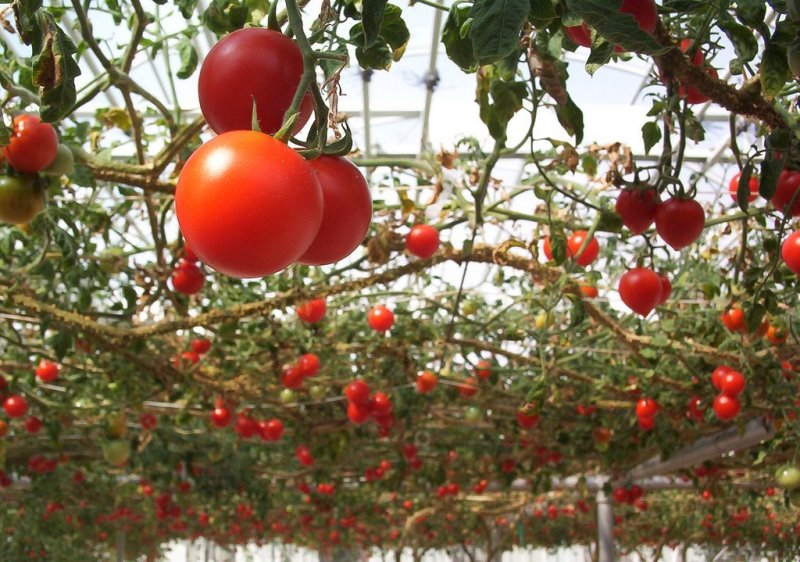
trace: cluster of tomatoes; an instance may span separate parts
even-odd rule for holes
[[[240,412],[236,417],[234,428],[235,432],[243,439],[248,439],[257,435],[264,441],[276,442],[280,440],[283,434],[284,428],[282,421],[276,418],[258,421],[251,417],[248,412]],[[233,418],[233,414],[223,400],[217,400],[215,407],[212,411],[210,417],[212,425],[220,429],[229,426]]]
[[[239,278],[260,277],[275,273],[294,263],[313,265],[329,264],[347,257],[362,242],[371,222],[372,204],[367,182],[357,168],[346,158],[323,155],[308,161],[290,147],[268,135],[278,131],[300,85],[303,72],[303,57],[296,43],[280,32],[259,28],[247,28],[233,32],[218,42],[210,51],[202,65],[199,78],[199,97],[202,112],[209,125],[218,135],[195,151],[182,169],[176,189],[176,211],[182,234],[205,264],[222,273]],[[311,98],[306,94],[296,113],[295,132],[301,128],[311,115]],[[251,130],[254,105],[258,130]]]
[[[199,259],[188,245],[184,247],[183,258],[179,259],[174,268],[171,278],[172,285],[175,291],[188,296],[198,293],[204,287],[204,275],[198,263]]]
[[[281,381],[284,387],[290,389],[296,389],[302,386],[306,378],[315,376],[321,370],[321,363],[318,356],[313,353],[307,353],[298,358],[296,362],[286,367],[283,371],[281,377]]]
[[[643,488],[638,485],[633,485],[627,488],[621,487],[615,487],[612,492],[612,495],[615,503],[620,504],[627,504],[632,505],[642,510],[647,510],[647,502],[643,499],[645,493]]]
[[[384,459],[375,467],[369,467],[365,469],[364,475],[366,482],[371,482],[376,480],[380,480],[385,477],[387,473],[391,470],[392,466],[390,461]]]
[[[640,428],[645,431],[653,429],[655,425],[655,418],[660,409],[658,404],[653,398],[641,398],[636,404],[635,411]]]
[[[173,359],[173,366],[180,368],[186,365],[194,365],[198,363],[203,355],[204,355],[211,349],[211,341],[205,338],[195,338],[190,343],[190,349],[182,352],[181,354]]]
[[[744,389],[746,385],[746,380],[743,374],[737,370],[725,365],[717,367],[712,373],[711,378],[712,385],[720,392],[715,398],[712,406],[715,413],[720,420],[727,421],[735,419],[741,410],[741,406],[738,397]]]
[[[385,392],[376,392],[372,394],[368,384],[359,378],[346,385],[344,393],[347,400],[347,416],[352,423],[360,425],[366,422],[371,418],[378,424],[381,436],[387,436],[394,423],[393,405],[390,397]]]

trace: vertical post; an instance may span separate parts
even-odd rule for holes
[[[364,135],[364,147],[363,152],[365,158],[371,158],[372,154],[371,121],[370,96],[370,89],[369,87],[373,70],[367,69],[361,71],[362,83],[363,113]],[[367,167],[365,175],[369,183],[372,169]]]
[[[616,562],[614,531],[614,518],[611,498],[600,488],[597,493],[596,499],[597,507],[597,519],[599,562]]]
[[[434,10],[434,20],[428,71],[425,76],[426,92],[425,102],[422,123],[420,154],[428,150],[430,142],[429,137],[429,125],[431,110],[433,92],[439,81],[439,75],[437,69],[437,65],[438,51],[440,39],[440,33],[442,25],[442,10],[437,10]]]

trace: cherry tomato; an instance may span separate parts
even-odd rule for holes
[[[349,402],[347,406],[347,415],[349,420],[359,426],[369,420],[370,416],[370,410],[368,406]]]
[[[483,380],[487,380],[491,375],[491,363],[487,360],[483,359],[478,361],[476,365],[475,372],[478,377]]]
[[[24,176],[0,176],[0,221],[12,224],[24,224],[30,222],[45,209],[45,192],[36,185],[35,176]]]
[[[576,260],[578,264],[585,267],[591,264],[597,257],[599,253],[599,245],[596,239],[592,237],[585,250]],[[567,257],[574,258],[581,247],[587,235],[587,231],[576,231],[569,236],[567,240]],[[544,240],[543,250],[548,260],[552,260],[553,258],[549,237]]]
[[[303,372],[298,366],[292,366],[283,371],[281,380],[284,387],[288,389],[295,389],[300,388],[303,384],[304,379]]]
[[[737,397],[744,389],[746,385],[745,377],[739,371],[733,370],[729,370],[722,378],[720,382],[720,389],[723,395],[724,394],[731,397]]]
[[[429,259],[435,254],[439,247],[440,241],[438,230],[426,224],[419,224],[412,227],[405,240],[407,250],[412,254],[422,259]]]
[[[372,203],[368,185],[363,175],[351,161],[343,157],[321,156],[308,162],[315,172],[322,191],[323,205],[322,221],[315,239],[299,259],[300,263],[311,265],[321,265],[333,263],[349,256],[364,239],[372,219]]]
[[[653,418],[659,412],[659,407],[656,401],[650,398],[642,398],[637,402],[636,407],[636,413],[637,417],[642,418]]]
[[[201,270],[196,264],[182,260],[179,260],[171,277],[172,285],[175,291],[187,295],[192,295],[198,293],[202,288],[204,284],[204,276]]]
[[[2,150],[7,161],[16,171],[24,173],[36,173],[45,169],[53,162],[58,151],[58,137],[54,128],[48,123],[42,123],[38,116],[29,114],[22,114],[15,117],[13,121],[13,132],[11,136],[9,145]]]
[[[321,321],[325,315],[327,308],[325,299],[320,298],[298,304],[296,308],[296,312],[299,319],[304,322],[312,324]]]
[[[631,189],[633,190],[622,190],[616,200],[615,209],[617,213],[621,218],[623,223],[629,230],[635,234],[641,234],[649,228],[655,220],[657,207],[660,201],[658,193],[655,189]]]
[[[34,434],[38,433],[42,429],[43,425],[42,420],[35,416],[31,416],[24,421],[24,427],[27,433]]]
[[[211,414],[211,421],[213,425],[219,428],[223,428],[230,424],[232,417],[230,410],[226,407],[222,406],[218,406],[214,408]]]
[[[730,332],[745,332],[745,322],[744,313],[741,308],[736,307],[732,307],[721,315],[721,321]]]
[[[309,353],[302,355],[298,361],[298,367],[304,377],[310,377],[316,375],[319,371],[321,367],[321,363],[319,357],[315,354]]]
[[[345,396],[348,401],[355,404],[365,406],[368,404],[370,395],[370,389],[368,384],[364,381],[360,379],[356,379],[348,384],[345,389]]]
[[[458,391],[461,396],[466,397],[470,397],[475,395],[478,391],[477,384],[477,380],[473,377],[467,377],[463,382],[457,385]]]
[[[139,420],[140,424],[144,430],[150,431],[156,428],[158,424],[158,420],[155,414],[151,412],[145,412],[140,415]]]
[[[597,298],[599,293],[597,287],[590,285],[580,285],[579,288],[580,292],[585,298],[592,299]]]
[[[712,373],[711,378],[712,385],[718,390],[721,390],[722,386],[722,381],[727,374],[734,370],[730,367],[725,365],[717,366]]]
[[[383,332],[388,330],[393,326],[394,320],[394,315],[390,309],[383,305],[379,305],[370,309],[368,316],[368,323],[371,328],[376,331]]]
[[[277,417],[264,422],[259,422],[259,432],[262,439],[268,441],[278,441],[281,439],[284,429],[283,423]]]
[[[713,403],[713,408],[715,413],[720,420],[726,421],[734,419],[739,414],[741,407],[740,402],[735,397],[731,397],[724,394],[720,394],[715,399]]]
[[[748,183],[750,194],[747,199],[750,202],[754,201],[759,196],[759,181],[757,177],[751,177]],[[737,197],[741,172],[739,172],[729,181],[729,191],[734,201],[737,201]]]
[[[438,380],[435,374],[429,371],[423,371],[418,374],[416,381],[416,386],[417,390],[421,395],[432,391],[437,386]]]
[[[669,245],[676,250],[680,250],[696,241],[700,236],[705,226],[705,213],[701,205],[692,199],[684,199],[673,197],[659,205],[656,214],[656,230],[659,236]]]
[[[18,418],[23,416],[27,413],[28,407],[26,399],[20,395],[10,395],[4,400],[3,407],[7,415],[11,418]]]
[[[296,457],[302,466],[311,466],[315,464],[315,460],[310,450],[307,446],[303,445],[298,445],[295,450]]]
[[[654,272],[647,268],[636,268],[626,272],[621,278],[619,284],[619,291],[622,301],[633,311],[643,316],[647,316],[661,301],[662,289],[662,283],[660,277]]]
[[[59,365],[46,359],[42,359],[36,368],[35,371],[36,376],[43,382],[48,383],[55,381],[58,377],[59,373]]]
[[[255,102],[260,130],[268,134],[276,133],[281,127],[285,112],[289,109],[303,73],[303,58],[299,48],[295,42],[280,32],[261,28],[247,28],[235,31],[223,38],[210,49],[202,64],[198,80],[199,99],[201,110],[209,125],[218,134],[235,130],[251,130],[252,113]],[[298,120],[292,131],[298,132],[309,119],[313,108],[312,100],[308,92],[301,103]]]
[[[385,392],[376,392],[368,402],[369,408],[372,415],[376,417],[388,416],[392,413],[393,405],[390,397]]]
[[[299,259],[312,243],[322,222],[323,202],[322,192],[313,169],[301,156],[284,144],[263,133],[248,131],[234,131],[216,137],[203,145],[191,155],[180,174],[175,193],[176,211],[181,230],[187,242],[204,263],[227,275],[244,278],[266,276],[281,270]]]
[[[784,262],[789,269],[795,274],[800,275],[800,230],[791,233],[784,241],[781,248],[781,255]]]
[[[800,193],[795,198],[795,194],[800,190],[800,172],[792,170],[785,170],[781,172],[778,180],[776,190],[770,201],[775,208],[782,211],[785,211],[790,202],[794,199],[789,212],[792,216],[796,216],[800,215]]]
[[[522,428],[528,429],[533,427],[538,424],[540,418],[539,414],[528,415],[523,412],[518,410],[516,413],[516,417],[519,424]]]
[[[191,347],[193,351],[201,355],[207,353],[210,349],[211,345],[211,341],[205,338],[196,338],[191,341]]]
[[[774,345],[781,345],[786,342],[787,337],[786,333],[782,327],[771,325],[768,328],[766,336],[768,341]]]

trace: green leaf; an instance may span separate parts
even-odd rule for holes
[[[222,35],[240,29],[247,23],[250,12],[247,6],[235,0],[212,0],[205,12],[202,19],[206,27],[217,35]]]
[[[749,184],[753,169],[752,164],[748,162],[743,168],[739,178],[736,196],[738,206],[742,211],[747,212],[749,204],[750,191]]]
[[[365,37],[363,24],[359,22],[350,29],[350,40],[356,47],[356,58],[362,68],[370,68],[380,70],[388,70],[392,63],[401,59],[410,37],[410,33],[402,17],[402,11],[399,7],[392,4],[387,4],[385,9],[378,39],[371,47],[365,49]]]
[[[387,0],[363,0],[362,17],[362,22],[364,33],[364,48],[368,48],[377,43],[383,21]]]
[[[190,39],[185,37],[179,41],[178,48],[178,53],[181,61],[181,65],[175,75],[180,79],[188,79],[195,71],[198,64],[198,55]]]
[[[628,51],[654,55],[665,53],[668,49],[658,44],[652,36],[642,30],[633,16],[619,11],[623,0],[565,0],[566,5],[570,11],[582,18],[586,24],[612,44],[618,44]]]
[[[17,30],[22,40],[25,44],[30,45],[36,35],[40,35],[41,32],[36,21],[36,15],[42,4],[42,0],[14,0],[12,7],[15,15]]]
[[[179,9],[182,15],[186,19],[190,19],[196,9],[197,5],[197,0],[175,0],[175,3]]]
[[[476,57],[480,65],[488,65],[505,57],[511,53],[517,48],[520,38],[520,33],[530,11],[530,0],[476,0],[468,14],[474,21],[470,29],[469,36],[472,41]]]
[[[648,154],[651,149],[658,143],[659,143],[662,137],[661,129],[656,122],[651,121],[646,123],[642,126],[642,135],[645,147],[645,154]]]
[[[468,20],[469,7],[456,7],[451,9],[445,22],[442,32],[442,39],[448,58],[458,65],[464,72],[474,72],[478,67],[478,63],[475,54],[472,42],[469,37],[462,34],[462,30]]]
[[[556,112],[559,122],[569,134],[575,137],[576,145],[581,143],[583,139],[584,123],[583,118],[583,114],[579,107],[575,104],[571,97],[569,97],[566,104],[560,105],[556,107]]]
[[[753,306],[745,310],[745,320],[747,331],[753,333],[757,331],[760,326],[767,311],[763,305],[755,304]]]
[[[746,27],[738,23],[730,16],[726,15],[718,20],[718,24],[731,41],[738,56],[743,61],[748,62],[752,61],[755,57],[759,49],[758,42],[752,31]]]
[[[530,10],[528,16],[528,20],[535,28],[539,29],[547,27],[551,22],[558,18],[558,17],[553,0],[530,0]]]
[[[342,67],[342,63],[340,61],[327,59],[324,59],[319,61],[320,66],[322,69],[326,78],[329,78]],[[348,54],[347,46],[343,43],[336,43],[333,47],[329,48],[328,51],[344,55]]]
[[[600,68],[610,61],[613,50],[613,45],[603,39],[598,35],[595,35],[595,38],[592,43],[590,55],[585,64],[585,68],[588,74],[592,75]]]
[[[10,130],[3,120],[0,118],[0,147],[7,146],[10,142]]]
[[[488,67],[478,75],[478,83],[477,94],[481,120],[487,125],[490,134],[493,138],[502,142],[506,139],[506,131],[508,123],[515,113],[522,108],[522,101],[528,97],[527,83],[521,81],[507,82],[499,78],[496,71],[493,67]]]
[[[784,164],[782,160],[767,157],[761,164],[761,172],[759,182],[759,192],[760,196],[767,200],[772,198],[777,188],[778,179],[784,168]]]
[[[60,119],[71,110],[76,100],[75,78],[81,74],[80,67],[72,56],[77,52],[73,42],[56,23],[53,14],[41,9],[37,14],[36,19],[41,35],[32,39],[32,53],[33,83],[38,86],[41,100],[40,114],[43,121],[52,122]]]
[[[773,97],[779,94],[791,76],[787,60],[786,49],[771,40],[763,52],[760,69],[760,77],[763,93],[769,97]]]

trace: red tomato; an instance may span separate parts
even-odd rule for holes
[[[383,305],[379,305],[370,309],[368,316],[368,323],[372,330],[383,332],[389,330],[392,326],[394,322],[394,315],[390,309]]]
[[[658,19],[657,8],[654,0],[623,0],[620,9],[620,13],[630,14],[635,18],[641,30],[647,33],[652,33],[656,26]],[[591,47],[591,34],[590,29],[585,23],[579,26],[565,26],[564,29],[566,34],[577,44],[585,47]],[[614,51],[618,53],[624,52],[623,48],[616,45]]]
[[[795,274],[800,275],[800,230],[791,233],[784,241],[781,248],[781,255],[784,262],[789,269]]]
[[[310,353],[302,355],[298,361],[298,366],[304,377],[310,377],[316,375],[319,371],[321,367],[320,358],[315,354]]]
[[[478,377],[482,380],[487,380],[491,375],[491,362],[484,360],[479,360],[476,366],[475,372]]]
[[[300,463],[304,466],[311,466],[315,463],[315,459],[314,459],[310,450],[307,446],[303,445],[297,445],[295,452],[296,457]]]
[[[417,390],[420,394],[424,394],[430,392],[436,388],[437,384],[437,378],[435,374],[429,371],[423,371],[418,374],[416,381],[416,386]]]
[[[285,113],[289,108],[300,83],[304,65],[301,51],[295,42],[280,32],[261,28],[247,28],[235,31],[223,38],[210,49],[202,64],[198,81],[199,99],[201,110],[210,127],[219,134],[235,130],[251,130],[253,103],[256,105],[259,127],[265,133],[271,134],[280,130]],[[301,103],[298,120],[292,131],[298,132],[309,119],[313,108],[312,100],[308,92]]]
[[[580,285],[579,288],[581,294],[586,298],[593,299],[598,297],[598,290],[596,287],[589,285]]]
[[[516,413],[516,417],[520,426],[523,428],[528,429],[533,427],[539,423],[540,415],[536,414],[530,415],[524,413],[518,410]]]
[[[393,409],[393,405],[390,397],[385,392],[376,392],[368,402],[369,407],[371,414],[377,417],[381,417],[390,415]]]
[[[653,418],[659,412],[659,407],[656,401],[650,398],[642,398],[637,402],[636,407],[636,413],[637,417],[642,418]]]
[[[759,196],[759,181],[757,177],[751,176],[748,183],[750,194],[747,199],[750,202],[754,201]],[[729,182],[729,191],[734,201],[737,201],[737,196],[741,174],[739,171]]]
[[[185,351],[181,353],[181,359],[187,364],[197,364],[200,360],[200,356],[197,352],[193,351]]]
[[[574,258],[577,253],[580,249],[584,240],[588,234],[587,231],[576,231],[569,236],[567,240],[567,246],[566,250],[568,258]],[[596,239],[593,237],[580,257],[576,260],[579,265],[585,267],[591,264],[597,257],[599,253],[599,245]],[[543,250],[548,260],[552,260],[553,258],[549,237],[546,237],[544,243]]]
[[[145,412],[140,415],[139,421],[141,425],[144,430],[152,430],[156,428],[158,421],[156,416],[151,412]]]
[[[203,338],[196,338],[191,341],[191,347],[193,351],[201,355],[206,353],[210,350],[211,344],[210,340]]]
[[[628,490],[624,489],[626,488],[619,487],[614,488],[612,493],[614,501],[619,504],[629,503],[630,497]]]
[[[345,389],[345,395],[348,401],[357,405],[366,406],[368,403],[370,395],[370,389],[368,384],[364,380],[357,379],[348,384]]]
[[[639,427],[644,431],[648,431],[653,429],[655,425],[655,418],[645,418],[639,417],[638,420]]]
[[[412,227],[406,238],[405,242],[407,250],[412,254],[422,259],[429,259],[435,254],[439,247],[440,241],[438,230],[426,224],[419,224]]]
[[[721,315],[721,321],[730,332],[745,332],[745,322],[744,313],[741,308],[736,307],[732,307]]]
[[[673,197],[659,205],[656,214],[656,230],[659,236],[669,245],[677,251],[691,244],[699,238],[705,226],[705,214],[701,205],[692,199],[684,199]]]
[[[780,345],[786,342],[787,336],[785,332],[780,326],[769,325],[766,335],[768,341],[774,345]]]
[[[183,259],[189,262],[193,263],[197,263],[199,260],[194,252],[188,245],[184,245],[183,254]]]
[[[264,422],[259,422],[259,432],[262,439],[268,441],[278,441],[281,439],[284,429],[283,423],[277,417]]]
[[[23,416],[27,413],[28,407],[27,401],[23,396],[17,395],[10,395],[4,400],[3,407],[7,415],[11,418],[18,418]]]
[[[42,428],[43,425],[42,420],[35,416],[31,416],[25,420],[24,425],[26,432],[31,434],[35,434],[39,432]]]
[[[223,406],[218,406],[211,412],[211,421],[213,425],[219,428],[223,428],[227,426],[231,421],[232,416],[230,410]]]
[[[59,365],[46,359],[42,359],[35,370],[35,374],[42,382],[49,383],[54,381],[58,378],[59,372]]]
[[[259,428],[257,422],[250,416],[244,413],[241,413],[237,415],[234,429],[241,438],[248,439],[252,437],[259,432]]]
[[[175,193],[176,212],[183,236],[203,262],[226,275],[243,278],[267,276],[281,270],[299,259],[315,239],[322,221],[323,205],[322,191],[313,169],[301,156],[284,144],[263,133],[248,131],[234,131],[216,137],[203,145],[191,155],[180,174]]]
[[[660,277],[654,272],[647,268],[636,268],[626,272],[621,278],[619,284],[619,291],[622,301],[633,311],[643,316],[647,316],[661,301],[662,289],[662,283]]]
[[[347,415],[350,421],[358,425],[362,424],[369,420],[370,416],[370,410],[368,406],[349,402],[347,406]]]
[[[794,201],[789,210],[792,216],[796,216],[800,215],[800,194],[795,199],[795,195],[800,189],[800,172],[791,170],[783,170],[779,177],[776,190],[770,201],[775,208],[784,212],[794,197]]]
[[[9,145],[2,150],[7,161],[16,171],[26,173],[36,173],[48,167],[55,159],[58,149],[58,137],[54,128],[48,123],[42,123],[38,115],[22,114],[15,117],[13,121],[13,132],[11,136]]]
[[[322,191],[323,203],[322,221],[315,239],[299,259],[300,263],[311,265],[321,265],[333,263],[349,256],[363,240],[369,228],[372,216],[372,203],[368,185],[363,175],[351,161],[343,157],[322,156],[308,162],[315,172]]]
[[[689,401],[687,415],[691,419],[698,421],[702,421],[704,418],[705,409],[702,405],[702,399],[697,396],[692,396]]]
[[[730,367],[725,365],[721,365],[714,369],[711,376],[711,380],[712,384],[717,390],[721,390],[722,385],[722,381],[727,374],[734,370]]]
[[[649,228],[655,220],[656,212],[657,207],[660,201],[659,195],[655,189],[634,189],[621,191],[616,201],[615,208],[617,213],[621,218],[623,223],[629,230],[635,234],[641,234]]]
[[[303,373],[299,366],[291,366],[283,371],[281,379],[283,386],[289,389],[296,389],[301,387],[303,383],[304,377]]]
[[[325,315],[327,308],[325,299],[319,298],[304,302],[297,305],[296,310],[299,319],[304,322],[312,324],[321,321]]]
[[[191,295],[198,293],[202,288],[204,284],[204,276],[201,270],[196,264],[182,260],[179,260],[172,275],[171,280],[174,290],[182,294]]]
[[[457,385],[458,390],[461,396],[468,397],[474,396],[478,392],[477,383],[475,377],[467,377],[464,382]]]
[[[735,397],[731,397],[724,394],[720,394],[715,399],[713,403],[713,408],[715,413],[720,420],[726,421],[734,419],[739,414],[741,407],[740,402]]]
[[[720,383],[720,389],[723,394],[732,397],[738,396],[744,389],[746,385],[746,380],[742,373],[735,370],[729,370],[723,377]]]

